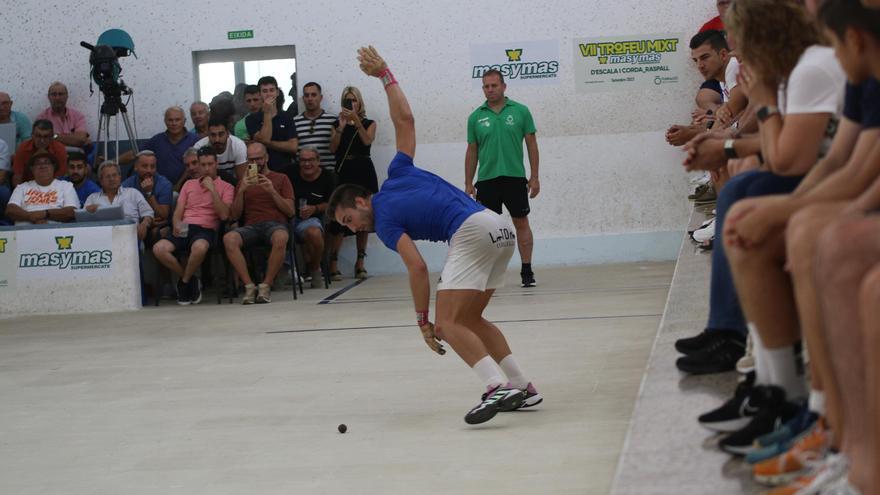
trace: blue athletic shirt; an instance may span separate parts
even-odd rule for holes
[[[382,185],[379,192],[373,195],[372,204],[376,234],[389,249],[396,251],[398,241],[405,232],[414,240],[448,241],[468,217],[485,209],[465,193],[434,174],[415,167],[411,157],[398,151],[388,168],[388,178]]]

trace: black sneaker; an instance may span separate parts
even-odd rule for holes
[[[746,426],[751,420],[753,416],[759,412],[759,408],[751,404],[750,397],[751,393],[754,388],[755,372],[746,375],[737,386],[733,397],[721,406],[698,417],[700,425],[710,430],[718,432],[734,432]]]
[[[527,272],[525,271],[521,271],[521,285],[523,288],[534,287],[537,285],[534,276],[534,274],[531,270]]]
[[[481,397],[481,402],[467,413],[464,419],[467,424],[479,424],[487,421],[491,419],[500,411],[510,411],[519,408],[525,398],[525,394],[520,389],[497,386],[484,393]]]
[[[178,279],[177,286],[177,303],[180,305],[188,305],[191,303],[190,298],[189,288],[189,284],[182,281],[182,279]]]
[[[677,368],[684,372],[696,375],[724,372],[734,370],[737,362],[745,353],[745,337],[726,331],[724,336],[714,339],[701,350],[692,354],[681,357],[676,361]]]
[[[723,451],[736,455],[744,455],[753,449],[757,438],[777,430],[785,423],[797,415],[800,410],[799,406],[785,400],[785,392],[780,387],[763,385],[754,387],[750,396],[751,403],[760,409],[746,426],[726,437],[719,442],[719,446]]]
[[[711,341],[720,336],[717,332],[711,331],[705,328],[702,332],[692,337],[683,338],[676,340],[674,345],[676,350],[680,353],[688,355],[698,352],[708,345]]]
[[[202,298],[201,284],[199,278],[193,275],[189,283],[189,290],[190,300],[192,304],[198,304],[201,302]]]

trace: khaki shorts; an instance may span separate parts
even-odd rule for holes
[[[463,223],[450,240],[450,247],[437,290],[473,290],[484,291],[501,287],[504,282],[504,274],[515,249],[516,243],[515,229],[509,219],[486,209],[472,215]]]

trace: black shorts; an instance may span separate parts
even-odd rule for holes
[[[213,247],[216,243],[217,232],[213,229],[209,229],[198,225],[188,225],[188,237],[177,237],[173,235],[173,230],[164,238],[174,245],[175,251],[179,252],[183,251],[188,252],[193,243],[197,240],[202,239],[207,241],[209,245],[209,249]]]
[[[271,245],[271,238],[275,231],[282,230],[289,232],[288,226],[283,223],[275,221],[266,221],[237,228],[233,231],[237,233],[241,236],[243,243],[243,247],[247,248],[251,245],[257,243],[261,243],[265,245]]]
[[[476,183],[476,200],[485,207],[499,214],[502,214],[502,204],[506,207],[512,218],[526,217],[530,211],[528,192],[528,181],[524,178],[502,176]]]

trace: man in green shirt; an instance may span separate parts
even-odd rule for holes
[[[262,106],[262,99],[258,85],[248,85],[245,90],[245,103],[248,109],[248,114],[242,117],[234,126],[234,135],[246,142],[251,141],[251,137],[247,130],[245,120],[248,115],[260,111]]]
[[[522,264],[521,275],[523,287],[534,287],[536,283],[531,266],[533,237],[528,218],[530,210],[529,199],[537,196],[540,190],[538,170],[539,156],[533,119],[527,107],[505,97],[506,84],[501,73],[496,70],[489,70],[483,75],[482,82],[486,102],[475,110],[468,119],[467,134],[468,144],[465,161],[465,190],[484,206],[500,214],[504,205],[512,217]],[[523,161],[523,140],[525,142],[530,164],[530,176],[527,181]],[[473,183],[477,173],[477,183]]]

